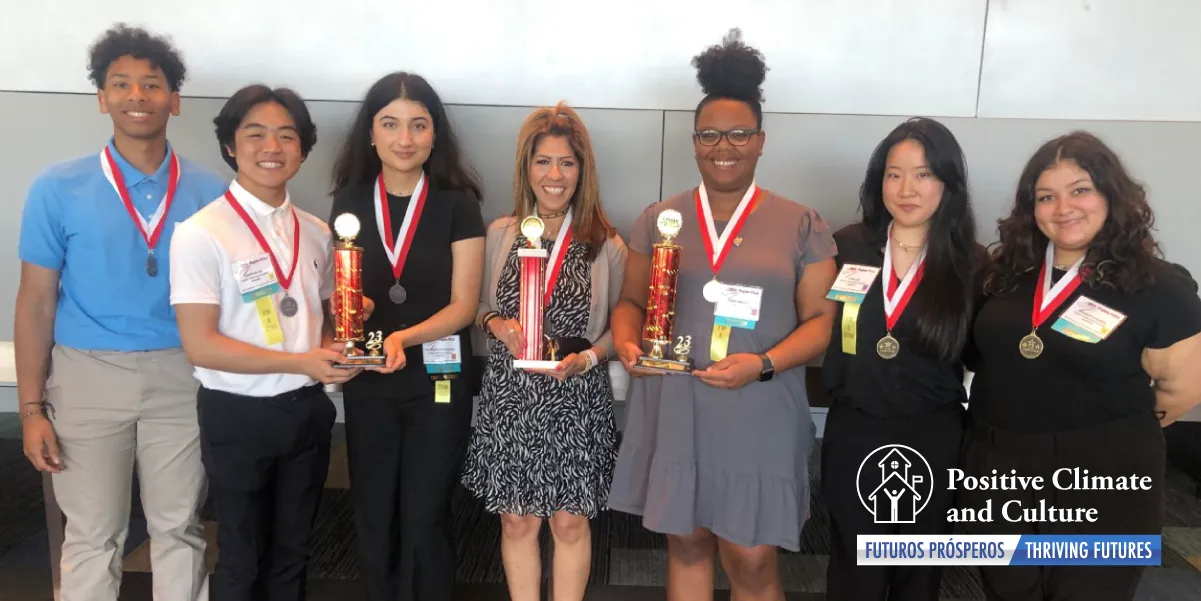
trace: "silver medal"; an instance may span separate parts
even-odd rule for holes
[[[286,317],[292,317],[296,315],[298,311],[298,304],[296,300],[289,296],[285,296],[280,303],[280,312]]]
[[[388,294],[390,300],[395,304],[399,305],[404,303],[407,298],[407,292],[404,287],[397,283],[389,289]]]
[[[146,273],[152,278],[157,276],[158,270],[157,261],[152,250],[148,257],[146,263]]]

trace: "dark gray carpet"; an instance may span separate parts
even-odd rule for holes
[[[0,438],[0,558],[32,536],[45,529],[45,512],[41,478],[24,457],[21,439]]]

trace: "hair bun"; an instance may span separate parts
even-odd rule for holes
[[[765,80],[768,68],[761,52],[743,42],[740,28],[733,28],[727,34],[720,45],[713,45],[692,59],[692,64],[697,70],[697,79],[704,93],[708,96],[726,97],[740,100],[759,102],[763,101],[761,86]]]

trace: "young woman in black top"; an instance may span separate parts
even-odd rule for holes
[[[991,502],[992,522],[966,522],[969,532],[993,534],[1161,534],[1165,456],[1162,428],[1201,401],[1201,303],[1190,275],[1162,260],[1150,229],[1154,219],[1143,188],[1128,175],[1118,157],[1092,134],[1077,132],[1047,142],[1031,158],[1020,177],[1013,212],[1000,222],[1000,238],[985,285],[986,297],[973,326],[967,365],[974,373],[962,464],[966,477],[1003,475],[1044,478],[1043,490],[961,490],[961,506],[978,511]],[[998,600],[1132,600],[1141,572],[1139,566],[981,567],[987,597]],[[1151,477],[1150,490],[1081,490],[1074,469],[1083,477]],[[1077,514],[1092,509],[1095,523]]]
[[[937,600],[941,573],[939,566],[856,567],[856,534],[942,534],[950,531],[945,515],[955,502],[945,483],[947,469],[957,466],[966,397],[960,358],[967,337],[973,301],[973,282],[985,253],[975,242],[975,229],[962,150],[951,132],[935,120],[916,118],[897,126],[877,147],[870,160],[860,194],[862,220],[835,233],[841,277],[832,296],[842,301],[823,369],[823,383],[833,398],[822,444],[822,491],[830,512],[832,548],[827,573],[828,600]],[[920,496],[916,506],[893,508],[884,493],[886,488],[895,493],[911,485]],[[897,459],[910,462],[909,473],[882,475],[879,461]],[[844,277],[857,269],[861,286],[857,291]]]
[[[450,536],[450,502],[468,439],[472,411],[470,327],[477,311],[481,288],[485,229],[480,209],[480,192],[476,177],[465,167],[443,104],[427,82],[415,74],[393,73],[379,80],[367,93],[336,164],[331,228],[340,214],[352,213],[362,225],[355,243],[363,248],[362,290],[377,303],[365,326],[365,332],[382,331],[388,364],[380,373],[364,371],[344,392],[348,458],[362,576],[371,601],[416,600],[450,600],[456,558]],[[454,379],[434,381],[443,370],[450,370]],[[437,364],[435,357],[452,357],[457,361]]]

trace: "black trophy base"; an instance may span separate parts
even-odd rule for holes
[[[635,364],[636,368],[672,375],[690,375],[694,368],[693,362],[689,359],[685,360],[680,360],[661,358],[657,359],[649,356],[641,356]]]
[[[386,356],[380,355],[357,355],[348,357],[343,361],[334,363],[332,367],[344,369],[353,369],[365,367],[382,367],[386,365]]]

